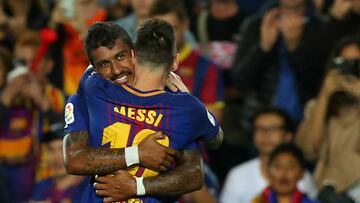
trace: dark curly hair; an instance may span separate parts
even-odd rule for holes
[[[85,39],[85,47],[88,58],[91,64],[93,64],[93,59],[91,53],[93,50],[98,48],[102,46],[110,49],[111,48],[115,45],[115,41],[119,39],[123,42],[128,45],[130,49],[133,49],[134,45],[128,33],[120,26],[114,23],[110,22],[98,22],[94,24],[89,28],[89,29]]]

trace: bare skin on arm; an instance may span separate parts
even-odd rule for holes
[[[197,150],[184,150],[181,154],[176,167],[171,171],[157,176],[144,178],[144,184],[146,191],[146,195],[157,196],[179,196],[186,193],[201,189],[203,182],[202,162],[200,152]],[[104,197],[104,202],[114,202],[128,199],[136,196],[136,185],[135,178],[126,171],[124,169],[116,172],[113,176],[101,176],[97,177],[94,186],[96,190],[96,194]]]
[[[124,148],[115,149],[103,148],[94,148],[88,146],[89,136],[88,132],[84,131],[80,131],[67,134],[64,139],[63,152],[64,161],[67,172],[74,175],[102,175],[109,174],[121,169],[126,169],[127,167],[125,159],[125,152]],[[140,165],[156,171],[166,171],[169,166],[169,162],[171,162],[178,158],[179,155],[177,151],[159,144],[156,140],[165,138],[161,131],[147,136],[139,145],[139,153]]]

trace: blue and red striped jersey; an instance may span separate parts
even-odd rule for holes
[[[161,131],[168,136],[159,142],[162,144],[181,151],[187,149],[197,148],[197,142],[200,140],[207,141],[215,138],[219,130],[219,124],[212,114],[208,112],[205,106],[200,101],[190,94],[178,92],[177,93],[161,90],[156,90],[144,92],[127,85],[118,86],[111,82],[104,79],[97,73],[92,73],[86,80],[82,80],[78,93],[72,96],[68,101],[69,110],[67,110],[71,116],[65,116],[67,120],[67,128],[64,130],[68,133],[73,131],[88,130],[90,134],[90,145],[94,147],[119,148],[128,147],[139,144],[145,137],[157,131]],[[102,202],[102,198],[97,196],[93,187],[90,183],[83,197],[83,202]],[[157,175],[157,173],[148,169],[141,167],[135,167],[128,170],[132,175],[147,177]],[[147,203],[158,202],[162,202],[161,197],[155,197],[146,196],[128,200],[131,202],[137,201]],[[87,114],[85,117],[81,114]]]

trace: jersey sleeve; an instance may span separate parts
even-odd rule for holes
[[[65,128],[64,130],[65,134],[66,134],[77,131],[88,131],[88,117],[89,119],[86,103],[84,98],[78,94],[73,94],[75,95],[70,96],[65,107]]]
[[[218,121],[214,116],[214,115],[207,110],[204,104],[197,100],[196,102],[197,104],[195,105],[196,107],[192,113],[194,119],[192,123],[193,125],[194,135],[198,141],[204,141],[206,142],[211,140],[215,138],[218,134],[220,126]]]
[[[195,141],[193,141],[189,143],[184,147],[184,150],[200,150],[200,147],[199,142]]]

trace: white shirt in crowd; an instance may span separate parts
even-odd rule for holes
[[[260,159],[256,158],[246,162],[231,169],[226,179],[220,198],[220,203],[250,203],[258,195],[268,186],[267,180],[263,176],[261,172],[260,165]],[[311,198],[316,197],[317,191],[315,183],[310,173],[306,171],[303,178],[298,185],[299,190],[307,194]]]

